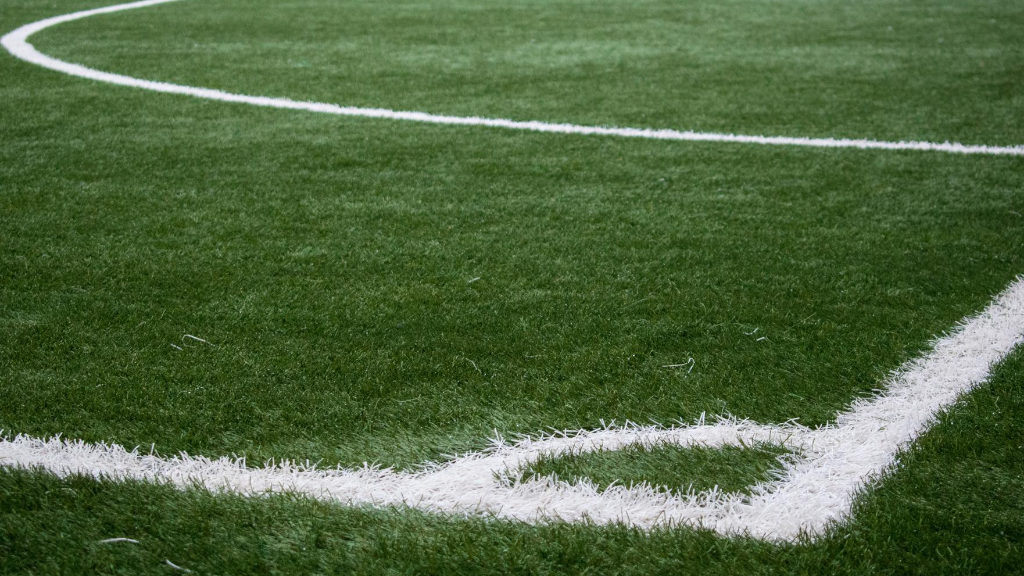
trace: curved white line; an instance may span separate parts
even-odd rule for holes
[[[334,104],[296,101],[291,99],[235,94],[218,90],[145,80],[97,70],[53,58],[37,51],[27,40],[33,34],[59,24],[98,15],[174,2],[179,0],[145,0],[78,12],[43,20],[23,26],[5,35],[0,42],[11,54],[25,61],[62,73],[107,83],[172,94],[177,94],[219,101],[347,116],[400,120],[449,125],[478,126],[563,134],[598,135],[678,141],[715,142],[831,148],[937,151],[949,153],[1024,156],[1024,145],[1006,146],[970,145],[948,142],[940,143],[917,141],[892,142],[861,139],[843,139],[744,135],[656,129],[585,126],[562,123],[438,115],[422,112],[341,106]]]
[[[167,458],[127,451],[122,446],[20,436],[0,441],[0,466],[41,467],[60,476],[79,474],[110,478],[167,482],[183,487],[196,485],[248,495],[288,492],[344,504],[403,505],[439,512],[491,515],[530,522],[589,520],[598,523],[623,523],[646,529],[658,526],[698,525],[726,535],[743,534],[770,540],[798,541],[802,535],[815,537],[849,514],[853,500],[868,482],[888,472],[898,454],[934,423],[936,414],[987,379],[992,368],[1024,340],[1024,277],[1017,279],[980,314],[962,322],[958,329],[934,343],[933,350],[894,373],[885,391],[873,398],[857,401],[838,416],[835,425],[812,430],[795,424],[766,425],[734,420],[665,429],[631,426],[524,440],[510,445],[498,440],[490,452],[470,454],[419,472],[398,472],[377,468],[321,470],[288,462],[251,469],[243,461],[186,456]],[[602,492],[590,484],[574,485],[548,478],[518,481],[514,471],[546,454],[621,448],[636,443],[651,445],[668,442],[686,446],[749,445],[753,443],[781,443],[795,450],[797,455],[784,461],[779,477],[755,487],[750,496],[714,491],[676,496],[645,486],[613,487]]]

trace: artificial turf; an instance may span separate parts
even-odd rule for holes
[[[602,420],[669,421],[727,412],[764,421],[825,422],[959,319],[979,309],[1024,268],[1020,159],[692,144],[528,134],[340,118],[198,101],[75,80],[4,57],[3,113],[0,317],[0,426],[7,430],[151,446],[164,453],[245,454],[254,462],[273,457],[405,466],[482,446],[495,429],[504,434],[599,426]],[[290,4],[253,4],[234,26],[189,27],[197,13],[218,14],[234,3],[190,1],[67,24],[34,38],[39,48],[111,69],[173,80],[179,67],[201,74],[212,54],[234,50],[237,59],[270,42],[247,14],[290,10]],[[252,91],[268,72],[256,57],[248,68],[221,70],[217,87]],[[2,15],[6,29],[55,11],[8,0]],[[186,35],[202,32],[247,35],[248,40],[203,52]],[[293,57],[321,58],[323,50],[296,40]],[[96,41],[122,32],[130,39],[99,50]],[[639,99],[655,97],[637,86],[624,88]],[[193,62],[177,53],[185,45],[198,55]],[[605,38],[581,22],[578,33]],[[377,5],[382,23],[393,11]],[[328,96],[299,90],[293,97]]]
[[[1010,0],[987,0],[982,2],[865,0],[844,2],[825,0],[517,0],[497,3],[474,0],[393,0],[386,2],[339,0],[191,0],[65,24],[38,38],[46,53],[139,77],[255,94],[372,107],[527,120],[779,135],[914,139],[991,144],[1018,144],[1024,140],[1024,124],[1018,112],[1024,105],[1019,79],[1024,73],[1019,4]]]
[[[540,527],[492,519],[461,519],[407,510],[352,509],[290,497],[247,498],[135,483],[109,483],[80,478],[60,481],[48,474],[0,469],[0,574],[172,574],[165,560],[200,574],[615,574],[627,575],[846,574],[855,575],[1020,574],[1024,565],[1024,398],[1024,352],[1018,351],[997,370],[992,381],[942,416],[939,423],[902,457],[896,472],[857,501],[852,519],[813,542],[774,544],[689,529],[660,530],[648,533],[629,528],[560,523]],[[100,543],[108,538],[133,538],[139,543]]]
[[[657,490],[679,495],[715,490],[722,492],[749,492],[749,487],[772,479],[771,472],[780,470],[780,458],[789,452],[778,446],[769,444],[737,447],[710,448],[704,447],[684,447],[673,444],[633,444],[618,450],[599,450],[590,452],[572,451],[557,455],[544,455],[522,469],[511,471],[514,478],[529,479],[540,477],[552,477],[574,484],[589,482],[601,490],[614,486],[629,487],[646,484]]]
[[[0,65],[0,427],[7,433],[54,435],[208,455],[306,459],[349,466],[366,461],[403,467],[482,447],[491,435],[598,426],[603,422],[692,420],[704,413],[820,425],[887,375],[1024,271],[1024,163],[1018,158],[678,143],[524,133],[345,118],[208,102],[99,84],[37,68],[3,54]],[[387,2],[188,0],[66,24],[32,38],[41,51],[106,70],[245,93],[433,112],[611,125],[771,134],[1016,144],[1024,142],[1022,25],[1015,2],[762,1],[700,2]],[[353,511],[288,499],[250,501],[147,486],[69,483],[22,472],[5,472],[0,487],[6,571],[71,571],[136,554],[126,573],[176,549],[209,572],[265,568],[384,566],[391,554],[396,572],[503,562],[522,571],[633,570],[708,565],[717,570],[898,569],[901,559],[920,557],[907,571],[960,567],[992,572],[1020,557],[1020,523],[1006,516],[997,527],[975,513],[999,514],[984,498],[1002,481],[995,501],[1009,511],[1023,494],[1013,459],[1021,428],[1004,418],[1004,436],[988,437],[998,457],[990,478],[949,462],[974,462],[973,436],[998,416],[976,411],[971,432],[948,423],[928,437],[957,449],[904,459],[905,469],[858,508],[857,521],[808,549],[732,541],[688,530],[649,536],[629,530],[458,521],[405,512]],[[351,546],[304,558],[268,533],[277,524],[342,533],[373,526]],[[0,0],[1,30],[97,4]],[[92,539],[136,515],[155,550],[93,548]],[[1001,372],[1007,402],[1019,402],[1020,360]],[[220,510],[201,529],[185,526],[198,508]],[[52,557],[57,535],[81,543],[71,554]],[[709,478],[713,458],[693,468],[694,477]],[[1000,402],[983,389],[968,403]]]

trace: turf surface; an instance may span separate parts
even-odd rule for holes
[[[162,452],[226,454],[404,466],[481,446],[490,434],[598,426],[602,420],[669,421],[725,412],[766,421],[821,423],[927,345],[928,339],[980,307],[1024,268],[1020,159],[705,145],[537,135],[327,117],[197,101],[75,80],[6,59],[3,172],[3,273],[0,425],[7,430],[154,446]],[[113,58],[104,68],[137,73],[125,60],[170,70],[145,76],[176,80],[174,69],[203,70],[212,51],[192,62],[177,55],[195,13],[233,8],[231,1],[176,4],[73,23],[38,36],[40,48],[80,59]],[[222,70],[218,87],[249,90],[267,73],[255,57],[251,66]],[[224,43],[244,55],[269,42],[248,18],[208,31],[249,35],[247,44]],[[7,27],[52,13],[10,2]],[[95,42],[123,29],[137,36],[100,51]],[[296,44],[293,57],[322,57],[317,45]],[[261,4],[238,13],[288,11],[290,4]],[[694,358],[693,368],[665,368]],[[652,97],[642,86],[627,94]],[[142,38],[131,17],[142,17]]]
[[[692,530],[657,531],[650,534],[624,528],[564,524],[536,527],[494,520],[461,520],[417,512],[347,509],[286,497],[251,499],[145,485],[100,483],[83,479],[61,482],[46,474],[0,470],[0,574],[170,574],[166,559],[200,574],[294,574],[298,573],[391,574],[725,574],[880,574],[1020,574],[1024,560],[1024,460],[1024,352],[1019,351],[998,369],[993,381],[952,410],[904,456],[897,472],[859,501],[851,521],[811,544],[773,545],[754,540],[724,539],[711,533]],[[100,544],[100,539],[131,537],[140,543]]]
[[[408,466],[485,445],[488,435],[599,426],[602,420],[670,421],[726,412],[763,421],[824,423],[1024,271],[1024,163],[1018,158],[693,144],[544,135],[342,118],[199,101],[91,83],[30,66],[0,55],[0,407],[0,429],[205,454]],[[193,0],[67,24],[32,38],[41,51],[106,70],[245,93],[434,112],[614,125],[774,134],[1015,144],[1024,142],[1021,25],[1014,2],[650,2],[382,3]],[[892,569],[913,553],[924,562],[907,570],[952,567],[992,571],[1019,557],[1020,523],[973,517],[997,482],[997,502],[1023,494],[1010,457],[1021,430],[1010,418],[992,444],[1000,459],[991,479],[941,462],[970,462],[974,430],[934,433],[959,447],[930,468],[904,470],[865,504],[855,523],[811,552],[772,549],[685,531],[648,539],[632,532],[580,527],[533,528],[377,512],[355,512],[281,499],[253,502],[138,486],[78,484],[84,499],[43,501],[63,485],[41,476],[9,472],[0,483],[4,511],[43,523],[31,539],[7,516],[3,545],[24,571],[37,556],[70,573],[93,552],[50,559],[51,536],[64,533],[82,543],[139,512],[165,550],[183,549],[196,566],[238,532],[240,556],[208,571],[239,570],[275,546],[266,528],[275,522],[340,531],[377,525],[354,550],[301,559],[288,547],[280,562],[379,563],[424,541],[423,552],[393,560],[397,569],[429,571],[430,562],[504,562],[530,570],[620,566],[634,546],[647,551],[636,566],[671,567],[721,554],[721,570],[817,567],[853,537],[848,560],[877,547],[881,556],[835,566]],[[97,4],[0,0],[1,29]],[[184,527],[192,506],[223,508],[204,533]],[[1022,374],[1018,360],[1002,372],[1010,402]],[[611,550],[603,560],[584,553],[607,538]],[[949,539],[964,525],[977,532],[968,539]],[[931,494],[926,474],[949,485]],[[975,426],[986,430],[992,416],[978,411]],[[164,517],[179,529],[156,529]]]
[[[571,452],[557,456],[546,455],[520,470],[511,471],[520,478],[553,477],[574,484],[589,481],[602,490],[614,485],[629,487],[645,483],[659,491],[665,491],[679,495],[716,489],[723,492],[744,492],[750,485],[771,480],[771,472],[781,469],[779,458],[788,452],[779,446],[765,445],[713,449],[700,447],[686,448],[674,444],[653,445],[632,444],[621,450],[601,450],[593,452]]]
[[[820,0],[638,0],[517,0],[510,2],[451,0],[368,2],[311,0],[198,0],[192,3],[148,8],[63,25],[39,38],[45,52],[128,75],[255,94],[373,107],[530,120],[781,135],[916,139],[991,144],[1018,144],[1024,140],[1020,78],[1024,73],[1024,50],[1020,38],[1019,4],[1010,1],[956,2],[945,0],[836,2]]]

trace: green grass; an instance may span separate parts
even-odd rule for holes
[[[585,479],[602,489],[615,485],[629,487],[646,483],[657,490],[680,495],[716,488],[724,492],[749,492],[749,487],[770,480],[770,472],[780,468],[779,457],[788,452],[778,446],[762,445],[746,447],[726,447],[715,449],[701,447],[687,448],[672,444],[650,445],[634,444],[615,451],[572,452],[555,456],[545,455],[522,469],[514,472],[524,479],[536,477],[554,477],[575,485]]]
[[[994,144],[1024,143],[1024,121],[1018,112],[1024,104],[1019,79],[1024,73],[1019,4],[1004,0],[965,3],[946,0],[836,2],[820,0],[637,0],[519,0],[498,3],[469,0],[404,0],[381,2],[306,0],[193,0],[189,2],[73,23],[47,33],[38,45],[57,55],[142,77],[243,92],[353,105],[532,120],[788,135],[947,140]]]
[[[604,421],[666,422],[725,412],[765,422],[825,423],[1024,271],[1024,160],[1011,158],[681,143],[550,135],[355,119],[200,101],[89,82],[33,67],[3,53],[0,66],[0,430],[205,454],[408,466],[485,446],[490,436],[597,427]],[[42,51],[114,72],[248,93],[431,112],[584,123],[792,135],[1024,144],[1024,27],[1016,2],[758,0],[613,2],[601,0],[489,3],[190,0],[67,24],[32,38]],[[976,392],[906,457],[898,473],[858,505],[855,521],[809,547],[767,545],[687,530],[643,534],[628,529],[459,520],[403,511],[350,510],[288,498],[249,500],[144,485],[55,480],[41,474],[5,471],[0,479],[0,573],[161,572],[163,558],[202,572],[428,572],[1008,573],[1022,565],[1022,364],[1019,352],[992,387]],[[0,30],[97,4],[87,1],[0,0]],[[675,453],[692,464],[690,482],[712,479],[723,453]],[[664,479],[633,464],[608,466],[618,479]],[[141,545],[98,546],[97,539],[136,536]]]
[[[564,524],[537,527],[494,520],[464,520],[404,510],[347,509],[288,497],[251,499],[135,483],[119,484],[82,479],[59,481],[46,474],[0,470],[0,574],[170,574],[164,559],[203,574],[643,574],[848,574],[852,575],[937,574],[1020,574],[1024,559],[1024,407],[1024,352],[1018,352],[999,369],[993,380],[953,409],[903,457],[896,473],[858,502],[853,520],[812,544],[774,545],[747,539],[725,539],[701,530],[663,530],[648,534],[627,528]],[[99,539],[133,537],[139,544],[98,544]]]
[[[921,351],[931,337],[982,306],[1024,268],[1020,159],[705,145],[527,134],[350,119],[205,102],[75,80],[5,58],[2,114],[0,291],[0,428],[34,434],[53,434],[213,455],[243,453],[253,462],[272,457],[405,466],[482,446],[494,429],[506,434],[596,426],[603,420],[666,421],[727,412],[764,421],[825,422],[854,397],[870,393],[888,372]],[[197,13],[267,13],[264,24],[288,20],[289,3],[242,9],[230,2],[195,1],[78,22],[39,35],[38,46],[85,61],[106,57],[115,72],[138,65],[187,70],[202,71],[207,60],[180,60],[176,52]],[[235,58],[253,57],[251,47],[271,43],[248,17],[209,31],[250,38],[206,51],[208,57],[234,46]],[[266,75],[261,59],[220,73],[222,87],[248,90]],[[2,22],[8,28],[54,12],[8,0]],[[145,36],[101,49],[95,42],[119,30],[142,30]],[[298,43],[292,57],[322,58],[318,45]],[[662,367],[695,358],[693,372]],[[182,340],[185,333],[205,338],[213,347]],[[633,86],[626,94],[650,98],[648,90]],[[701,42],[732,43],[711,34]],[[394,11],[378,5],[384,23]],[[295,90],[293,97],[324,96]]]

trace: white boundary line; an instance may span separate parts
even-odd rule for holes
[[[588,520],[599,524],[622,523],[646,529],[676,525],[702,526],[725,535],[744,534],[770,540],[797,541],[802,536],[814,537],[849,514],[853,498],[870,482],[888,472],[898,455],[935,421],[936,414],[988,378],[991,368],[1024,340],[1024,279],[1019,277],[980,314],[964,320],[956,330],[934,342],[932,351],[900,368],[891,378],[885,391],[872,398],[856,401],[829,426],[813,430],[796,424],[764,425],[731,419],[670,428],[630,426],[525,439],[510,445],[498,439],[491,450],[466,456],[416,472],[399,472],[377,468],[321,470],[288,462],[251,469],[241,460],[180,456],[167,458],[130,451],[118,445],[18,436],[0,441],[0,465],[42,468],[58,475],[83,474],[97,477],[165,482],[182,487],[195,485],[247,495],[288,492],[349,505],[404,505],[432,511],[491,515],[530,522]],[[550,478],[517,479],[514,471],[544,455],[617,448],[637,443],[716,447],[778,442],[795,451],[776,478],[755,487],[750,496],[714,491],[677,496],[644,486],[616,486],[600,492],[591,484],[574,485]]]
[[[956,330],[936,341],[931,351],[893,374],[886,389],[873,398],[854,402],[832,425],[814,430],[794,424],[766,425],[726,418],[716,423],[666,428],[634,426],[567,433],[507,444],[497,440],[493,449],[409,473],[376,468],[321,470],[288,462],[251,469],[243,461],[182,455],[167,458],[130,451],[116,444],[90,444],[56,438],[42,439],[21,435],[0,440],[0,466],[40,467],[58,475],[83,474],[98,477],[166,482],[182,487],[196,485],[250,495],[289,491],[343,504],[404,505],[435,511],[490,515],[532,522],[587,519],[597,523],[624,523],[646,529],[680,524],[702,526],[724,534],[745,534],[766,539],[792,541],[821,534],[831,523],[846,517],[857,492],[890,469],[898,454],[933,423],[937,413],[986,380],[992,367],[1024,340],[1024,278],[1018,278],[980,314],[964,320]],[[782,443],[796,451],[776,478],[755,487],[750,496],[713,491],[676,496],[646,486],[614,487],[601,492],[589,484],[573,485],[550,478],[518,480],[512,472],[546,454],[621,448],[636,443],[649,445],[666,442],[687,446],[747,445],[760,442]],[[26,40],[31,34],[60,23],[100,14],[176,1],[150,0],[75,13],[27,25],[3,37],[0,42],[16,56],[54,70],[106,82],[220,100],[348,115],[583,134],[834,147],[936,150],[949,152],[1022,155],[1024,148],[946,144],[774,138],[608,128],[437,116],[421,113],[366,109],[230,94],[213,90],[146,81],[98,71],[54,59],[37,52]]]
[[[917,141],[888,142],[872,140],[743,135],[658,129],[587,126],[562,123],[438,115],[423,112],[354,107],[325,103],[296,101],[291,99],[235,94],[213,89],[187,86],[147,80],[96,70],[50,57],[37,51],[27,40],[33,34],[56,25],[93,16],[169,3],[179,0],[144,0],[135,2],[82,11],[43,20],[23,26],[5,35],[0,42],[11,54],[23,60],[58,72],[102,82],[165,93],[266,107],[299,110],[338,115],[410,121],[446,125],[479,126],[550,133],[612,136],[663,140],[836,148],[936,151],[949,153],[1024,156],[1024,145],[1008,146],[970,145],[948,142],[940,143]]]

